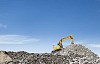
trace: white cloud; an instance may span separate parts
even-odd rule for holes
[[[84,42],[80,41],[76,41],[73,43],[78,44],[84,44]]]
[[[0,23],[0,28],[7,28],[7,25],[1,24]]]
[[[0,44],[19,44],[32,43],[40,41],[38,40],[40,39],[33,38],[29,36],[16,35],[0,35]]]
[[[90,47],[99,48],[100,48],[100,44],[89,44]]]

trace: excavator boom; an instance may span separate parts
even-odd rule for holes
[[[54,51],[61,50],[59,49],[63,48],[62,42],[68,39],[70,39],[71,43],[71,44],[75,44],[73,43],[74,41],[73,36],[71,35],[66,37],[65,37],[60,40],[57,45],[58,46],[53,46]]]

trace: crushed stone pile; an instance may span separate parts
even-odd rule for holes
[[[66,47],[61,50],[54,53],[56,56],[56,54],[63,55],[75,55],[73,54],[81,55],[91,58],[98,58],[98,56],[90,50],[84,46],[79,44],[73,44],[71,45],[70,45]]]
[[[8,55],[11,59],[10,61],[6,61],[1,63],[0,64],[100,64],[100,57],[84,46],[83,46],[79,44],[72,44],[74,45],[70,45],[64,48],[63,49],[52,53],[53,52],[49,53],[29,53],[24,51],[14,52],[8,51],[10,52],[3,51],[4,53],[4,55]]]

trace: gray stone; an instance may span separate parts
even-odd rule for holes
[[[1,64],[100,64],[100,57],[84,46],[83,46],[79,44],[72,44],[74,45],[70,45],[66,47],[59,51],[55,52],[51,53],[53,52],[49,53],[28,53],[24,51],[14,52],[7,52],[3,54],[5,55],[6,53],[8,57],[9,56],[12,60],[3,62],[4,63],[0,63]]]

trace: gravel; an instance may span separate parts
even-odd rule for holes
[[[11,59],[12,57],[12,61],[8,61],[1,63],[0,64],[100,64],[100,57],[84,46],[79,44],[72,44],[74,45],[70,45],[66,47],[59,51],[48,53],[29,53],[24,51],[14,52],[8,51],[10,52],[2,51],[7,53],[4,54],[7,54]]]

